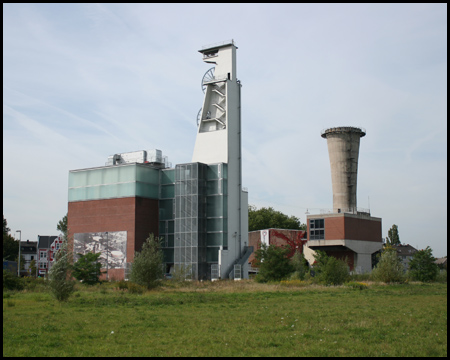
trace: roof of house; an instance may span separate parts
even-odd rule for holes
[[[403,256],[412,256],[416,251],[417,253],[417,249],[408,244],[402,244],[398,245],[393,245],[393,247],[397,249],[397,251],[398,255]]]
[[[57,236],[44,236],[38,235],[38,248],[41,249],[48,249],[55,239],[59,237]]]
[[[447,262],[447,258],[443,257],[444,258],[439,258],[435,260],[435,263],[439,265],[440,264],[445,265]]]

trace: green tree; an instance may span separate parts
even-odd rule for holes
[[[78,253],[79,257],[77,262],[73,266],[72,275],[78,280],[84,283],[89,285],[93,285],[99,282],[99,274],[100,276],[101,263],[98,262],[98,258],[100,257],[101,253],[88,253],[84,255]]]
[[[8,234],[10,232],[10,228],[7,227],[7,221],[4,216],[3,214],[3,234]]]
[[[62,245],[55,255],[55,260],[49,272],[49,286],[54,297],[59,301],[66,301],[74,291],[75,282],[71,279],[71,269],[72,255],[68,249],[67,238],[65,237]]]
[[[304,279],[306,275],[309,271],[309,266],[308,262],[305,258],[303,253],[296,251],[294,255],[292,256],[291,261],[292,265],[294,269],[294,273],[291,276],[292,279],[295,279],[304,280]]]
[[[395,245],[400,245],[401,243],[399,238],[398,227],[397,225],[393,224],[391,228],[389,229],[388,233],[388,237],[386,237],[386,244]]]
[[[294,267],[290,260],[287,256],[290,251],[288,247],[279,246],[262,244],[260,249],[257,250],[255,254],[256,263],[255,265],[260,269],[255,279],[257,282],[264,283],[270,281],[279,281],[285,278],[294,271]]]
[[[3,258],[4,260],[15,261],[15,260],[18,256],[19,248],[19,241],[16,241],[13,236],[9,235],[10,229],[7,225],[7,221],[3,215]]]
[[[293,216],[289,216],[275,210],[271,207],[267,208],[263,207],[259,209],[252,205],[249,205],[248,211],[249,231],[253,231],[271,228],[290,229],[302,230],[306,230],[306,225],[301,223],[297,217]]]
[[[56,229],[59,230],[66,238],[68,235],[68,226],[67,228],[68,222],[68,214],[67,214],[58,222],[57,227]]]
[[[31,276],[36,276],[37,268],[36,264],[36,260],[34,258],[32,261],[31,259],[30,266],[31,272]]]
[[[393,283],[398,282],[400,283],[405,281],[404,268],[402,263],[397,254],[396,249],[391,247],[392,246],[387,246],[382,252],[378,263],[372,272],[372,278],[376,281],[381,281],[387,283]]]
[[[409,275],[411,278],[413,280],[425,282],[435,281],[439,273],[439,266],[435,263],[435,259],[432,254],[432,250],[428,245],[427,248],[423,250],[420,250],[414,253],[409,263]]]
[[[323,251],[317,250],[315,256],[315,262],[313,268],[315,273],[314,282],[315,282],[327,285],[338,285],[342,284],[349,279],[349,269],[348,264],[344,261],[328,255]]]
[[[145,286],[149,289],[151,289],[157,286],[163,277],[163,256],[160,244],[161,239],[153,235],[155,234],[150,234],[143,245],[141,252],[136,252],[132,266],[130,277],[131,281],[140,285]]]

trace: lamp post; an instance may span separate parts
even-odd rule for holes
[[[20,277],[20,265],[21,249],[21,230],[16,230],[17,233],[18,231],[20,236],[19,241],[19,249],[18,266],[18,277]]]

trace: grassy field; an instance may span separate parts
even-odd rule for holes
[[[3,356],[365,356],[447,356],[447,284],[414,284],[392,285],[371,284],[363,291],[344,286],[326,287],[313,285],[293,287],[269,284],[258,284],[252,281],[190,283],[184,286],[169,284],[140,296],[114,289],[110,284],[87,288],[81,286],[68,302],[60,304],[46,292],[26,292],[4,293],[3,306]]]

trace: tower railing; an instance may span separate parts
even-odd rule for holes
[[[320,214],[336,214],[340,213],[361,214],[366,214],[370,215],[370,209],[357,207],[356,208],[330,209],[320,209]]]

